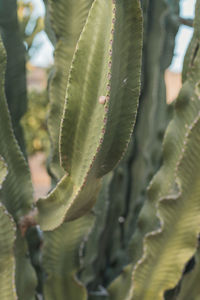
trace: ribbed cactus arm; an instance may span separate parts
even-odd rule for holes
[[[94,65],[96,59],[96,67],[95,80],[92,79],[89,66],[87,68],[88,72],[85,73],[86,67],[91,61],[92,53],[89,52],[85,43],[84,39],[80,39],[77,49],[77,59],[75,58],[72,68],[67,93],[66,106],[61,134],[61,157],[63,165],[67,172],[77,177],[77,168],[81,169],[81,162],[85,168],[86,163],[91,164],[91,157],[94,157],[93,146],[96,150],[100,136],[101,140],[100,148],[95,158],[94,167],[96,167],[97,176],[101,177],[107,173],[114,167],[121,157],[129,141],[133,128],[137,111],[140,83],[141,51],[142,37],[142,20],[139,2],[135,1],[128,1],[124,4],[120,1],[115,1],[112,8],[108,0],[108,4],[113,10],[111,15],[105,19],[99,16],[103,26],[98,25],[95,30],[100,32],[100,34],[96,33],[96,37],[103,33],[105,40],[110,41],[110,48],[107,43],[104,48],[100,40],[94,53]],[[81,66],[83,63],[83,49],[85,49],[85,56],[88,60],[85,59],[85,67]],[[105,101],[104,114],[102,105],[98,105],[100,100]],[[94,24],[97,23],[94,18],[89,21]],[[102,60],[101,64],[97,65],[100,57],[102,56]],[[102,137],[100,130],[106,133]],[[82,71],[82,79],[80,75],[80,68]],[[102,117],[105,124],[102,127]],[[79,46],[80,48],[81,56],[79,53]],[[103,56],[108,55],[104,59]]]
[[[82,300],[87,300],[87,293],[86,289],[77,278],[76,274],[80,267],[80,257],[79,259],[81,244],[84,239],[89,233],[93,224],[94,216],[90,215],[88,215],[71,222],[65,223],[55,230],[51,232],[45,232],[44,235],[43,260],[43,265],[46,277],[44,284],[44,295],[46,300],[63,300],[67,299]]]
[[[100,146],[104,133],[106,109],[104,104],[99,103],[100,96],[106,97],[108,93],[108,85],[110,79],[108,75],[110,68],[110,54],[109,50],[111,46],[110,41],[113,35],[112,28],[113,24],[112,21],[114,14],[112,1],[101,0],[96,0],[93,4],[79,41],[77,45],[77,49],[74,56],[68,83],[66,101],[61,130],[61,153],[63,162],[68,174],[63,177],[55,189],[46,199],[42,199],[38,201],[39,217],[39,221],[41,225],[45,230],[52,229],[60,225],[63,221],[67,212],[75,201],[83,206],[88,207],[88,199],[93,203],[99,184],[99,180],[96,180],[95,176],[87,178],[88,173],[91,168],[94,158]],[[73,219],[81,215],[76,213]]]
[[[137,300],[141,299],[145,300],[162,299],[165,291],[174,287],[181,277],[185,265],[191,257],[195,253],[200,226],[199,216],[200,210],[199,198],[200,198],[199,180],[200,168],[199,156],[200,146],[200,110],[199,93],[198,89],[200,74],[200,52],[196,50],[195,55],[189,56],[189,60],[186,79],[175,104],[174,116],[167,129],[163,145],[164,159],[163,165],[159,172],[157,173],[150,186],[149,193],[150,198],[142,210],[139,220],[138,227],[139,229],[134,237],[134,242],[133,251],[138,257],[138,253],[134,249],[140,244],[139,250],[141,251],[140,246],[141,236],[148,232],[147,223],[154,230],[146,235],[144,242],[144,252],[142,257],[135,266],[133,273],[133,285],[128,299]],[[196,17],[194,25],[194,38],[191,43],[199,43],[199,15],[200,1],[197,1],[196,8]],[[158,218],[156,222],[156,214]]]
[[[100,140],[103,139],[106,116],[106,108],[109,95],[109,88],[110,80],[109,76],[111,65],[111,55],[110,51],[111,47],[110,43],[113,38],[113,34],[111,31],[113,27],[113,18],[115,17],[114,6],[111,0],[107,1],[102,1],[96,0],[92,6],[86,24],[80,37],[72,64],[67,88],[66,101],[61,130],[61,155],[62,165],[73,179],[74,182],[77,186],[82,184],[96,154],[100,145]],[[106,103],[100,104],[101,99]]]
[[[6,58],[4,49],[1,40],[0,43],[0,155],[5,159],[7,166],[8,174],[2,185],[2,188],[0,192],[0,200],[18,224],[20,222],[20,218],[29,213],[33,203],[33,193],[29,169],[15,138],[12,128],[11,121],[8,109],[4,92],[4,78],[6,63]],[[33,299],[36,285],[35,273],[30,263],[30,261],[27,257],[27,246],[25,238],[21,238],[21,233],[18,233],[16,239],[15,248],[16,268],[15,272],[16,278],[16,287],[18,296],[24,295],[25,297],[28,295],[28,299]],[[7,299],[5,298],[0,296],[0,299]],[[0,242],[0,250],[1,248],[2,242]],[[4,229],[1,224],[0,228]]]
[[[39,215],[39,222],[46,230],[55,228],[65,219],[69,220],[79,217],[88,211],[94,203],[100,184],[100,178],[114,167],[124,152],[132,131],[138,103],[141,52],[142,24],[141,11],[137,0],[127,2],[123,4],[119,1],[104,1],[96,0],[93,4],[76,48],[69,77],[60,138],[61,159],[63,167],[67,173],[52,193],[44,200],[38,201]],[[128,39],[123,39],[125,34]]]
[[[145,240],[145,249],[143,259],[136,267],[133,278],[134,283],[133,288],[133,295],[131,299],[142,299],[146,300],[157,299],[163,299],[163,295],[165,290],[172,288],[176,285],[182,274],[185,265],[195,252],[197,245],[198,236],[200,229],[200,222],[199,218],[200,208],[199,200],[200,194],[199,182],[200,166],[199,160],[200,142],[200,115],[194,121],[186,139],[186,144],[183,150],[183,154],[177,167],[177,174],[176,181],[179,187],[179,192],[173,195],[169,195],[159,201],[158,206],[158,214],[162,224],[162,227],[156,231],[148,234]]]
[[[15,267],[14,248],[14,244],[16,236],[15,235],[16,228],[14,222],[12,218],[6,210],[4,206],[0,202],[0,299],[5,300],[17,300],[17,297],[15,287]],[[1,166],[0,168],[0,174],[1,172]]]
[[[50,169],[54,176],[58,179],[63,175],[63,171],[60,165],[59,154],[59,130],[61,118],[63,111],[66,92],[66,88],[71,64],[76,45],[87,18],[89,10],[93,1],[94,0],[59,0],[55,1],[51,0],[48,3],[48,7],[50,14],[51,24],[57,40],[56,44],[54,57],[55,61],[54,73],[50,85],[50,91],[49,95],[50,99],[50,110],[48,120],[48,127],[52,144],[52,152],[51,156]]]
[[[0,193],[0,197],[7,209],[17,221],[30,210],[33,202],[33,194],[31,181],[30,177],[30,173],[26,162],[21,152],[14,135],[12,128],[10,116],[8,109],[6,100],[5,96],[4,87],[5,82],[4,80],[6,65],[6,56],[4,48],[2,43],[0,39],[0,154],[5,160],[7,165],[8,171],[8,175],[5,181],[4,181],[2,189]]]
[[[142,39],[142,13],[139,0],[131,0],[125,1],[115,0],[115,14],[114,33],[111,52],[112,54],[112,64],[110,78],[110,95],[107,107],[108,112],[106,116],[106,122],[105,133],[102,144],[95,163],[97,177],[101,177],[113,169],[122,157],[128,145],[135,124],[140,90],[141,61]]]

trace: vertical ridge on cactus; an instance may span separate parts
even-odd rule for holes
[[[86,20],[90,8],[92,4],[93,0],[81,0],[75,1],[71,0],[63,1],[65,0],[51,1],[48,2],[48,7],[50,14],[51,23],[57,40],[55,51],[55,59],[54,70],[52,76],[49,95],[50,99],[50,108],[48,120],[48,125],[52,146],[50,166],[51,173],[59,180],[64,174],[63,170],[60,165],[59,154],[59,129],[65,100],[67,83],[71,64],[76,45]]]

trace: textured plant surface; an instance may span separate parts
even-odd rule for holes
[[[137,264],[133,272],[133,282],[134,282],[131,299],[163,299],[164,291],[168,289],[173,288],[181,277],[185,265],[195,252],[197,246],[197,242],[199,230],[199,186],[198,182],[199,166],[197,160],[199,149],[199,98],[198,89],[200,72],[199,67],[199,61],[200,57],[198,49],[199,47],[199,1],[197,1],[196,8],[196,18],[194,24],[194,35],[186,56],[183,72],[183,86],[175,103],[174,116],[167,129],[163,146],[164,160],[163,165],[152,181],[149,188],[149,201],[146,202],[142,210],[138,225],[147,217],[151,217],[151,222],[148,227],[144,226],[139,226],[139,232],[134,238],[134,246],[140,236],[146,234],[151,227],[154,231],[146,235],[144,243],[144,253],[142,258]],[[145,279],[146,284],[143,283]]]
[[[185,58],[183,72],[183,86],[173,106],[173,115],[169,112],[165,97],[164,73],[173,56],[174,40],[178,27],[179,0],[160,1],[116,0],[71,0],[45,1],[46,11],[46,31],[55,48],[55,63],[49,78],[49,104],[48,127],[51,144],[51,152],[47,169],[52,177],[52,189],[47,196],[34,203],[29,169],[24,155],[25,147],[19,122],[26,109],[25,60],[26,54],[22,43],[23,33],[30,16],[22,17],[18,10],[19,27],[16,2],[0,0],[0,28],[3,40],[0,44],[0,299],[5,300],[100,300],[185,300],[198,300],[200,296],[199,283],[199,255],[198,236],[200,231],[199,206],[200,190],[199,181],[200,163],[199,159],[200,147],[200,20],[199,16],[200,4],[197,0],[193,37]],[[30,45],[40,27],[37,23],[29,39]],[[20,0],[19,7],[31,9],[30,3],[24,4]],[[161,147],[164,131],[163,154]],[[12,12],[6,21],[8,11]],[[142,26],[143,30],[143,51],[142,46]],[[20,74],[13,82],[15,74]],[[142,73],[141,77],[141,60],[142,52]],[[140,95],[140,77],[142,82]]]
[[[66,93],[66,100],[61,124],[60,143],[60,157],[62,165],[66,173],[52,192],[47,198],[38,201],[39,217],[39,222],[44,230],[57,228],[64,220],[70,220],[79,217],[88,211],[93,205],[100,186],[100,178],[111,170],[119,160],[127,145],[135,121],[139,92],[139,76],[141,45],[141,18],[140,9],[137,1],[130,1],[124,5],[119,2],[115,4],[111,1],[95,1],[92,6],[86,23],[83,29],[73,57]],[[124,43],[120,40],[126,36]],[[96,21],[98,27],[93,26]],[[100,104],[102,98],[105,103]],[[133,51],[136,56],[131,56]],[[138,42],[133,44],[132,40]]]
[[[4,44],[7,54],[6,76],[5,81],[5,89],[7,101],[10,112],[12,119],[13,128],[16,137],[23,152],[25,152],[25,148],[22,131],[20,124],[20,120],[26,110],[26,87],[25,64],[25,48],[23,44],[19,23],[17,17],[17,5],[16,0],[7,1],[5,0],[1,0],[0,5],[0,30]]]

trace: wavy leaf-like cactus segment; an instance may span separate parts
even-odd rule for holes
[[[156,209],[155,204],[170,191],[170,192],[174,190],[175,172],[176,166],[182,154],[182,150],[184,146],[185,138],[189,127],[197,116],[199,109],[199,101],[198,90],[197,88],[200,76],[199,61],[200,52],[196,53],[195,59],[190,50],[193,49],[193,54],[199,41],[199,26],[195,26],[194,30],[194,34],[185,57],[183,74],[184,75],[183,85],[174,105],[174,116],[166,131],[163,143],[163,164],[159,171],[155,175],[148,188],[148,201],[146,201],[141,211],[137,224],[137,228],[133,236],[131,243],[131,251],[132,261],[134,265],[140,257],[141,258],[143,250],[143,239],[145,235],[152,230],[155,230],[159,225],[159,221],[156,215]],[[198,11],[199,4],[197,1],[196,10]],[[199,24],[196,19],[194,24]]]
[[[97,176],[100,177],[104,175],[114,168],[124,153],[130,140],[131,135],[133,130],[136,118],[138,103],[140,88],[141,51],[142,47],[142,14],[139,1],[135,0],[129,0],[125,2],[117,0],[115,2],[116,15],[115,18],[114,35],[112,49],[112,63],[110,89],[110,97],[108,105],[108,110],[105,134],[102,145],[97,158]]]
[[[32,187],[29,170],[26,162],[21,152],[13,133],[10,116],[7,105],[5,96],[4,87],[4,80],[6,64],[6,57],[4,48],[2,43],[0,40],[0,155],[5,159],[7,166],[8,170],[8,174],[3,184],[0,194],[1,201],[5,204],[6,208],[17,221],[30,210],[31,206],[33,202],[33,194]]]
[[[51,171],[57,179],[60,179],[63,174],[63,170],[60,166],[59,153],[59,135],[60,121],[62,116],[64,105],[67,83],[72,59],[78,39],[86,21],[87,16],[93,0],[80,0],[76,1],[70,0],[61,0],[55,1],[49,0],[49,8],[51,19],[52,27],[56,36],[57,40],[55,52],[55,68],[50,87],[50,109],[48,121],[48,127],[52,143],[52,154],[50,166]]]
[[[99,191],[101,181],[96,179],[91,176],[87,182],[81,187],[77,187],[71,182],[71,178],[68,176],[64,176],[57,186],[46,199],[40,199],[37,203],[38,209],[39,211],[38,220],[42,229],[45,230],[52,230],[58,227],[65,220],[70,221],[79,217],[83,216],[86,212],[90,210],[94,203],[95,203],[96,197]]]
[[[87,292],[84,286],[77,280],[76,274],[80,266],[79,256],[80,254],[81,245],[84,239],[89,233],[93,224],[94,220],[94,216],[90,215],[87,215],[74,221],[62,224],[59,228],[51,232],[45,232],[44,235],[43,261],[43,265],[47,276],[46,280],[44,284],[44,293],[45,299],[51,300],[63,300],[67,299],[86,300],[87,298]]]
[[[72,220],[86,213],[93,206],[100,183],[100,177],[112,169],[123,153],[131,134],[135,117],[139,91],[139,72],[141,53],[142,24],[140,8],[136,0],[131,4],[127,1],[127,11],[119,2],[95,0],[93,4],[86,23],[79,40],[73,60],[68,83],[67,93],[60,138],[61,142],[61,158],[63,166],[69,175],[65,175],[56,189],[44,200],[38,201],[39,215],[39,222],[46,231],[60,225],[63,220]],[[112,74],[112,70],[119,76],[130,73],[130,84],[128,79],[122,82],[127,88],[122,88],[122,92],[114,83],[115,74]],[[129,32],[127,39],[118,51],[116,44],[122,36]],[[48,213],[48,202],[52,208],[54,204],[58,208],[54,215]],[[64,190],[65,182],[71,184],[69,189],[66,184],[66,190],[71,191],[68,200]],[[128,66],[128,61],[135,50],[135,63],[130,59],[131,71]],[[119,104],[114,104],[115,87],[121,96],[115,100]],[[125,60],[125,67],[123,67],[121,59],[123,53]],[[115,156],[110,150],[115,143]],[[109,156],[113,162],[112,167],[107,160]],[[112,54],[114,58],[113,62],[116,66],[112,68]],[[111,138],[110,131],[112,131],[114,137]],[[123,95],[130,96],[126,100]],[[134,78],[131,73],[137,73]],[[120,143],[117,147],[117,138]],[[134,43],[139,45],[134,47]],[[125,113],[126,109],[130,112]],[[61,197],[57,198],[58,193]]]
[[[128,299],[163,299],[163,295],[165,290],[173,288],[177,283],[181,276],[182,271],[187,261],[195,252],[200,223],[198,216],[200,207],[198,201],[200,194],[198,183],[199,165],[198,161],[200,124],[199,117],[200,106],[199,97],[197,92],[198,80],[200,77],[200,53],[198,50],[195,57],[190,57],[191,61],[188,65],[188,76],[185,81],[175,104],[175,113],[166,133],[163,150],[164,154],[164,162],[162,167],[153,180],[150,186],[149,194],[150,198],[142,211],[139,222],[139,229],[134,238],[134,242],[135,248],[138,240],[148,232],[147,228],[144,224],[144,220],[151,216],[152,221],[147,222],[151,230],[158,228],[158,229],[146,235],[144,242],[144,253],[142,259],[139,260],[133,272],[133,285]],[[200,27],[195,27],[196,40],[193,39],[192,43],[197,43],[199,38],[196,32]],[[199,1],[197,1],[197,11],[196,18],[199,18]],[[134,254],[138,258],[137,250]],[[158,218],[156,219],[156,207]],[[158,225],[158,219],[161,225]]]
[[[0,189],[1,187],[1,186],[7,175],[7,167],[5,162],[3,158],[0,156]]]
[[[176,179],[180,189],[178,194],[166,197],[158,202],[158,213],[163,225],[161,229],[148,234],[145,241],[145,248],[143,260],[138,265],[134,273],[134,286],[133,299],[163,299],[163,294],[165,290],[173,288],[180,278],[184,267],[186,263],[192,256],[196,250],[198,233],[200,229],[200,222],[199,218],[200,208],[199,200],[200,194],[199,179],[200,163],[198,163],[198,157],[200,149],[200,115],[194,122],[187,138],[186,145],[181,159],[178,166]],[[141,284],[145,279],[145,285]]]
[[[200,277],[200,250],[199,248],[195,256],[195,265],[193,269],[188,273],[185,274],[181,282],[180,292],[179,293],[177,297],[177,300],[188,300],[186,299],[194,300],[198,300],[200,296],[200,287],[199,283]]]
[[[15,265],[14,250],[15,234],[16,228],[14,222],[12,218],[6,210],[4,206],[0,202],[0,299],[9,300],[17,300],[17,297],[15,287]]]

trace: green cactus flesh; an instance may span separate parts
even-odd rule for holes
[[[35,300],[35,296],[37,283],[36,273],[31,264],[28,250],[28,246],[25,238],[21,236],[21,233],[18,229],[17,234],[17,236],[15,244],[15,252],[16,266],[15,277],[16,287],[18,298],[20,300]]]
[[[104,177],[102,184],[101,190],[98,197],[97,202],[93,210],[95,215],[95,222],[90,234],[85,242],[84,249],[84,254],[81,258],[83,262],[83,265],[81,269],[80,279],[86,286],[90,283],[95,275],[95,264],[100,263],[101,265],[101,261],[99,258],[99,253],[102,249],[100,245],[100,241],[104,230],[108,213],[109,205],[108,201],[110,184],[113,177],[113,172],[111,172]]]
[[[133,238],[133,250],[136,257],[140,258],[141,252],[141,236],[146,235],[144,242],[144,253],[142,257],[135,266],[133,273],[133,282],[132,291],[127,299],[141,299],[145,300],[158,299],[163,299],[164,291],[174,287],[180,278],[185,264],[195,252],[197,244],[197,238],[200,228],[199,216],[200,209],[199,202],[200,192],[198,182],[199,166],[198,161],[200,129],[200,107],[199,96],[196,90],[199,81],[200,73],[199,65],[200,61],[200,51],[195,51],[197,43],[199,45],[199,13],[200,1],[197,1],[196,8],[196,16],[194,26],[194,35],[188,52],[186,56],[187,66],[184,70],[185,74],[185,81],[175,104],[174,116],[167,129],[163,145],[163,150],[164,158],[163,165],[152,181],[149,188],[149,201],[146,202],[141,212],[138,224],[138,229]],[[190,53],[191,46],[193,48],[192,57]],[[145,221],[148,217],[148,229]],[[138,244],[138,240],[140,244],[139,251],[137,250]],[[149,230],[155,230],[149,233]]]
[[[6,0],[1,0],[0,7],[0,30],[5,47],[7,55],[7,61],[5,81],[5,91],[8,105],[12,121],[13,129],[16,138],[22,151],[25,153],[25,148],[22,129],[21,126],[20,121],[22,117],[26,111],[27,107],[26,77],[25,62],[25,54],[26,54],[19,26],[17,15],[17,0],[12,0],[8,1]]]
[[[6,58],[2,42],[0,40],[0,109],[0,140],[1,138],[0,147],[0,155],[5,159],[7,167],[8,174],[3,183],[0,192],[0,199],[3,203],[16,222],[19,224],[24,215],[30,212],[33,204],[33,193],[29,170],[26,162],[14,136],[14,134],[12,130],[11,121],[8,109],[4,92],[4,81]],[[25,239],[20,236],[18,232],[15,245],[16,265],[16,287],[19,300],[34,299],[30,297],[24,298],[26,295],[23,285],[29,287],[32,285],[32,289],[28,291],[28,296],[32,290],[32,297],[34,297],[34,292],[36,284],[35,272],[34,271],[27,256],[27,245]],[[28,269],[28,277],[25,272],[21,272],[22,268],[24,270]]]
[[[73,59],[67,87],[66,101],[62,121],[60,141],[61,159],[63,167],[67,174],[63,177],[55,190],[46,198],[38,201],[39,217],[39,222],[44,230],[56,229],[64,220],[70,220],[79,217],[91,208],[95,201],[100,185],[100,178],[114,167],[124,152],[133,129],[138,104],[141,57],[142,24],[141,13],[138,1],[129,1],[124,5],[119,1],[104,1],[95,0],[91,8],[88,18],[81,35]]]
[[[16,140],[13,133],[12,128],[11,121],[8,109],[4,92],[4,77],[5,73],[6,59],[5,52],[1,41],[0,43],[0,107],[0,140],[1,138],[0,147],[0,155],[5,159],[7,166],[8,171],[8,175],[6,179],[3,184],[2,190],[0,192],[0,197],[7,209],[11,214],[17,221],[30,210],[33,202],[33,193],[29,170],[26,162],[20,150]]]
[[[177,1],[159,1],[159,4],[156,0],[151,2],[143,1],[142,4],[144,19],[143,75],[139,109],[136,124],[134,131],[132,143],[130,143],[127,153],[123,160],[114,171],[111,179],[107,186],[103,185],[95,207],[95,211],[99,211],[100,202],[102,202],[101,214],[102,218],[97,216],[93,233],[86,244],[86,258],[85,269],[80,278],[87,284],[89,291],[97,291],[99,284],[105,288],[111,283],[111,287],[108,287],[109,293],[117,297],[115,290],[119,279],[116,280],[116,284],[112,284],[112,280],[122,272],[122,282],[124,282],[124,273],[128,273],[122,271],[125,265],[131,262],[133,258],[133,251],[129,247],[130,240],[136,227],[136,223],[140,208],[147,197],[145,190],[153,173],[157,170],[161,163],[162,137],[169,118],[169,114],[166,102],[166,95],[164,77],[164,71],[169,65],[173,55],[174,41],[178,26],[173,20],[172,15],[178,14],[178,9],[179,5]],[[123,298],[123,291],[117,295]],[[86,263],[89,256],[91,258],[90,263]],[[92,244],[92,238],[96,240]],[[128,277],[131,278],[131,272]]]
[[[16,236],[15,235],[16,228],[14,222],[12,218],[6,210],[4,206],[0,202],[0,299],[5,300],[17,300],[17,297],[15,287],[15,269],[14,248],[14,244]]]
[[[45,299],[52,300],[64,300],[66,299],[87,300],[87,292],[85,288],[77,278],[76,274],[80,266],[80,246],[91,229],[94,220],[94,216],[89,214],[74,221],[68,222],[63,224],[58,228],[51,232],[45,232],[44,235],[43,261],[43,265],[46,277],[44,284],[44,293]]]
[[[195,265],[193,269],[188,273],[185,275],[184,276],[180,286],[180,291],[177,297],[177,300],[188,300],[186,299],[195,300],[199,300],[200,298],[200,287],[199,283],[200,275],[200,250],[199,248],[195,256]]]
[[[60,0],[54,1],[50,0],[47,8],[50,13],[51,22],[57,41],[55,51],[55,62],[54,73],[50,85],[50,91],[49,95],[50,99],[50,110],[48,120],[48,125],[52,146],[52,150],[50,166],[51,172],[58,181],[63,176],[64,172],[60,165],[59,154],[59,133],[60,123],[62,115],[66,93],[66,88],[71,64],[76,45],[86,20],[90,8],[92,4],[93,0]]]

